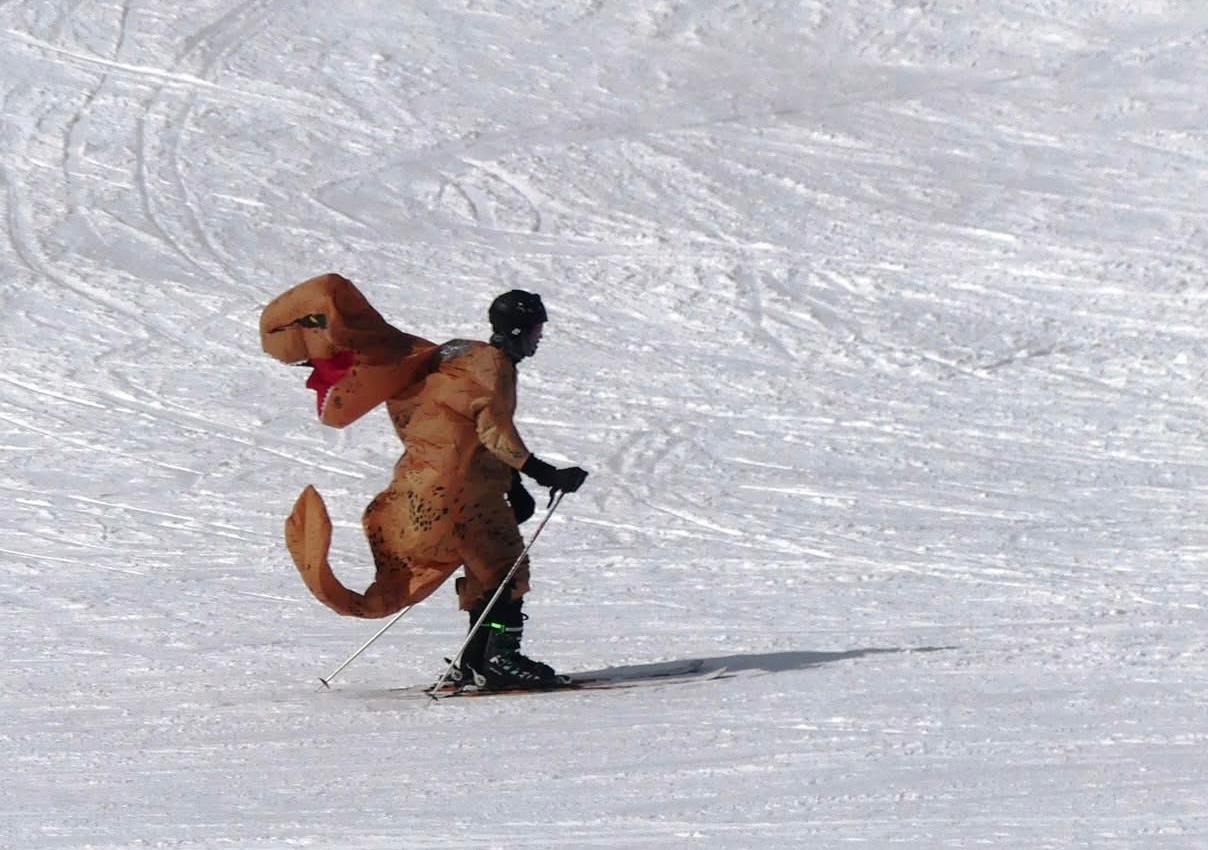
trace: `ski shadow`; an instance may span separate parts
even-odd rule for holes
[[[833,652],[805,651],[793,651],[759,654],[723,656],[604,668],[599,670],[585,671],[582,675],[615,678],[642,678],[650,676],[669,675],[681,670],[694,670],[702,673],[724,669],[729,674],[779,673],[806,670],[829,664],[877,655],[942,652],[956,650],[955,646],[925,646],[921,647],[875,647]]]

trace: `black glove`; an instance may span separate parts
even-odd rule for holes
[[[530,456],[520,471],[532,478],[540,485],[551,489],[551,504],[559,492],[570,493],[576,492],[586,480],[588,473],[580,467],[572,467],[557,469],[533,455]]]
[[[507,494],[507,500],[514,513],[517,524],[522,524],[532,516],[536,507],[535,501],[523,484],[519,471],[513,470],[511,486]]]

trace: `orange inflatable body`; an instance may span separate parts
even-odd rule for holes
[[[513,423],[516,401],[516,367],[501,351],[485,343],[457,340],[439,346],[391,327],[348,280],[332,273],[303,282],[276,299],[263,310],[260,327],[263,350],[282,362],[313,367],[307,386],[316,391],[320,422],[342,428],[384,402],[405,450],[388,488],[373,498],[362,519],[376,566],[375,581],[362,593],[341,584],[328,562],[332,525],[319,491],[308,485],[297,500],[285,526],[286,545],[311,594],[340,614],[370,618],[386,617],[427,597],[464,564],[467,578],[457,583],[461,607],[468,609],[482,594],[496,587],[524,549],[516,520],[505,498],[515,469],[519,469],[530,456]],[[516,574],[512,597],[519,597],[528,590],[528,566],[524,563]]]

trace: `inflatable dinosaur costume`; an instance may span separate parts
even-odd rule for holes
[[[392,483],[364,510],[363,523],[376,566],[375,581],[362,593],[346,588],[334,574],[328,560],[332,526],[322,498],[313,486],[305,487],[285,524],[286,545],[308,588],[316,598],[339,614],[367,618],[386,617],[427,597],[463,564],[467,575],[457,586],[461,607],[467,610],[497,586],[524,549],[516,519],[505,498],[514,474],[532,458],[512,423],[516,402],[515,365],[498,346],[458,339],[441,345],[399,331],[387,323],[350,281],[332,273],[303,282],[272,301],[261,314],[260,331],[263,350],[281,362],[312,367],[306,386],[316,391],[319,421],[342,429],[383,402],[406,451],[395,467]],[[516,572],[511,597],[518,600],[528,589],[528,563]]]

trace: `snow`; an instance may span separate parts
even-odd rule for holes
[[[1174,0],[423,1],[0,2],[0,300],[6,321],[0,382],[4,683],[0,693],[0,846],[16,848],[755,848],[1208,848],[1208,497],[1206,428],[1208,7]],[[565,501],[535,546],[527,650],[567,671],[705,658],[736,677],[672,688],[456,701],[425,709],[388,689],[434,680],[465,631],[450,587],[415,609],[323,692],[315,685],[380,626],[336,617],[308,597],[280,541],[283,516],[306,483],[322,490],[337,523],[333,565],[357,589],[372,575],[358,520],[401,450],[381,412],[340,433],[319,427],[302,377],[259,352],[257,314],[278,291],[327,270],[351,277],[394,325],[430,338],[481,337],[489,299],[514,286],[540,291],[552,314],[540,355],[522,366],[520,428],[539,455],[592,470],[586,489]]]

